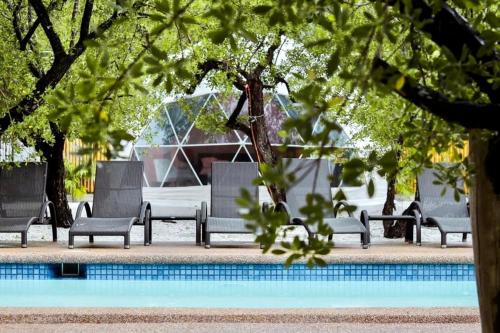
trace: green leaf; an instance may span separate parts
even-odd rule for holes
[[[315,264],[321,267],[326,267],[327,265],[327,263],[321,258],[314,256],[316,257],[313,257]]]
[[[142,69],[143,64],[142,62],[138,62],[131,68],[129,73],[132,78],[136,78],[141,76],[143,74]]]
[[[267,5],[258,5],[260,6],[256,6],[253,8],[253,12],[259,15],[263,15],[268,13],[272,8],[273,10],[273,6]]]
[[[224,42],[224,41],[227,37],[227,32],[224,30],[216,30],[208,33],[209,38],[211,39],[213,43],[218,44],[220,44]]]
[[[395,81],[394,88],[399,91],[400,90],[402,89],[405,83],[405,78],[403,75],[401,76]]]
[[[365,24],[357,27],[352,31],[352,36],[355,37],[359,38],[368,37],[368,36],[370,32],[373,28],[373,25],[369,24]]]
[[[327,74],[330,76],[337,70],[340,62],[339,52],[337,49],[330,57],[327,63]]]
[[[163,13],[168,14],[170,13],[170,8],[169,1],[167,0],[158,0],[155,2],[155,6],[157,10]]]
[[[92,74],[96,74],[97,68],[97,59],[89,55],[89,56],[86,57],[86,63],[87,67]]]

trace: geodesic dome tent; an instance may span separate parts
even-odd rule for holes
[[[185,97],[173,102],[162,105],[159,116],[151,121],[141,134],[133,146],[131,159],[144,161],[145,179],[145,186],[157,187],[206,185],[210,183],[211,163],[218,160],[231,161],[255,161],[255,153],[252,147],[250,138],[240,132],[232,130],[226,133],[218,134],[210,134],[198,129],[195,124],[206,111],[227,119],[237,104],[237,98],[224,96],[218,93],[212,92],[196,96]],[[289,117],[297,117],[300,113],[300,105],[293,104],[287,96],[282,94],[266,95],[265,115],[269,130],[268,135],[273,146],[280,146],[284,141],[278,134],[284,121]],[[286,155],[290,157],[300,157],[305,142],[296,131],[291,131]],[[348,136],[343,132],[332,132],[337,147],[348,147],[350,143]],[[320,130],[321,126],[320,119],[317,119],[313,125],[315,131]],[[247,109],[244,105],[242,116],[246,113]]]

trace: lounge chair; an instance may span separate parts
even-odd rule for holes
[[[69,231],[69,249],[74,248],[74,236],[88,236],[91,244],[94,240],[94,236],[124,236],[124,249],[130,249],[130,231],[133,225],[144,225],[144,246],[151,244],[151,204],[143,201],[142,192],[143,166],[142,161],[107,161],[105,162],[97,162],[94,196],[92,211],[88,202],[81,202],[78,207],[75,220]],[[88,217],[81,217],[84,208]]]
[[[461,193],[457,202],[454,197],[454,191],[450,185],[434,184],[436,169],[432,168],[425,168],[421,174],[417,177],[417,184],[420,201],[413,201],[406,211],[413,211],[414,216],[421,217],[416,219],[416,245],[421,246],[421,226],[437,226],[441,234],[441,247],[446,248],[447,244],[447,234],[452,233],[462,233],[462,240],[465,241],[468,234],[472,232],[469,212],[467,200]],[[442,196],[443,187],[446,187],[446,193]]]
[[[212,162],[211,180],[212,180],[211,188],[210,217],[207,213],[207,204],[203,201],[201,213],[197,221],[197,229],[201,229],[204,236],[205,248],[210,248],[211,244],[210,236],[215,233],[220,234],[250,234],[253,232],[245,227],[249,222],[240,217],[240,208],[234,200],[240,196],[241,188],[245,188],[251,192],[258,200],[258,186],[252,184],[253,180],[258,177],[258,167],[256,163],[246,162]]]
[[[299,225],[304,227],[310,237],[314,237],[318,234],[317,225],[310,225],[305,223],[305,219],[303,215],[299,210],[306,205],[306,198],[309,193],[314,193],[322,195],[324,199],[332,203],[332,209],[325,213],[325,219],[322,221],[333,230],[333,234],[360,234],[361,242],[364,249],[369,248],[369,223],[363,224],[349,212],[349,217],[336,217],[338,211],[342,206],[346,206],[347,202],[341,201],[333,206],[328,166],[326,160],[322,160],[292,159],[284,159],[283,163],[288,166],[288,170],[295,171],[297,182],[293,184],[290,188],[286,189],[286,202],[279,202],[276,206],[276,210],[286,212],[288,216],[290,225]],[[333,235],[331,233],[328,240],[332,239]],[[316,184],[314,185],[316,179]]]
[[[29,229],[32,224],[51,224],[53,241],[57,242],[57,230],[54,205],[46,199],[45,188],[46,190],[47,167],[46,163],[23,163],[19,166],[12,164],[0,169],[0,233],[21,233],[21,247],[27,248],[27,234]],[[46,214],[50,210],[50,217]]]

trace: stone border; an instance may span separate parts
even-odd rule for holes
[[[98,253],[90,251],[81,251],[75,250],[71,253],[23,253],[0,253],[0,263],[56,263],[89,263],[154,264],[235,264],[279,264],[284,262],[285,257],[279,256],[257,254],[259,255],[211,254],[201,255],[197,254],[183,255],[144,253],[134,253],[130,250],[126,250],[126,253]],[[438,254],[418,254],[414,255],[400,254],[367,254],[338,254],[326,256],[325,261],[330,264],[340,263],[383,264],[474,264],[473,255],[452,255],[448,253]],[[305,261],[296,261],[301,264]]]
[[[190,309],[170,308],[32,308],[0,308],[0,324],[46,324],[79,323],[107,324],[122,323],[184,323],[188,322],[211,323],[375,323],[380,324],[425,323],[442,324],[459,323],[480,323],[478,308],[361,308],[339,309],[223,309],[194,308]]]

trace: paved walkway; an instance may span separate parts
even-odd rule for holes
[[[115,263],[242,263],[282,263],[286,258],[270,254],[263,255],[257,244],[249,242],[215,242],[211,249],[206,249],[191,242],[155,242],[150,246],[146,247],[139,243],[132,244],[131,249],[127,250],[123,249],[122,241],[112,242],[97,237],[93,246],[86,242],[77,242],[74,249],[68,249],[66,243],[38,242],[31,242],[26,250],[14,243],[0,245],[0,262],[33,262],[54,263],[69,262],[94,263],[98,262]],[[330,255],[326,256],[325,260],[330,263],[340,262],[359,263],[473,263],[472,247],[468,246],[451,246],[442,250],[437,243],[425,243],[419,247],[401,242],[393,244],[379,244],[375,243],[368,249],[364,250],[354,242],[338,242]]]

